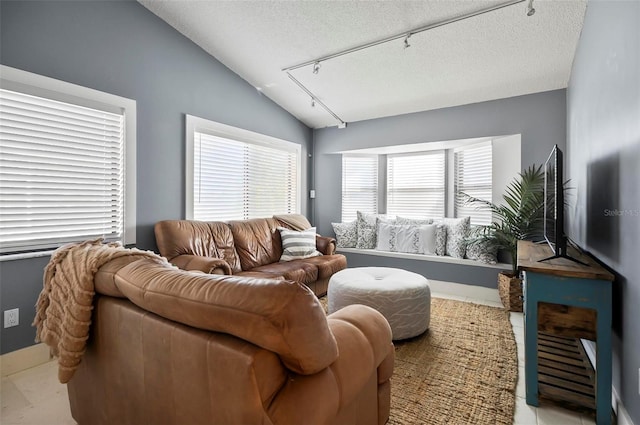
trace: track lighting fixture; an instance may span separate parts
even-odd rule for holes
[[[420,27],[412,28],[405,32],[399,33],[380,39],[345,49],[331,54],[280,69],[303,91],[312,97],[312,107],[316,103],[337,120],[339,128],[346,128],[346,122],[330,109],[312,93],[299,81],[290,73],[294,70],[312,65],[313,74],[318,74],[321,66],[321,62],[351,54],[386,43],[401,39],[403,39],[404,50],[410,47],[409,39],[413,34],[417,34],[489,13],[518,4],[527,2],[527,0],[505,0],[504,3],[495,4],[486,8],[469,12],[464,14]],[[528,0],[527,12],[527,16],[532,16],[536,13],[533,4],[533,0]]]
[[[535,8],[533,8],[533,0],[529,0],[529,1],[527,9],[527,16],[533,16],[535,13]]]
[[[315,99],[312,98],[311,101],[311,107],[314,108],[315,106]]]

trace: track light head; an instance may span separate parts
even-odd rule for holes
[[[311,101],[311,107],[314,108],[315,106],[315,99],[312,98]]]
[[[318,74],[320,69],[321,65],[319,61],[316,61],[313,66],[313,74]]]
[[[527,16],[532,16],[534,15],[536,11],[534,7],[533,6],[533,0],[529,0],[528,6],[527,9]]]
[[[404,41],[404,48],[406,49],[411,46],[408,41],[411,35],[411,33],[408,33],[405,38]]]

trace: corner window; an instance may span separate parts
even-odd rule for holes
[[[455,217],[471,216],[471,224],[478,225],[487,225],[491,223],[492,215],[491,210],[484,208],[480,208],[476,205],[467,204],[465,194],[477,198],[489,201],[492,201],[492,146],[491,142],[483,143],[455,149],[454,151],[455,173],[454,203]]]
[[[135,102],[130,100],[3,66],[0,95],[0,251],[2,255],[33,252],[55,248],[63,244],[101,237],[108,241],[120,241],[126,244],[135,243]]]
[[[377,155],[342,155],[342,221],[347,222],[356,219],[357,215],[357,211],[368,213],[378,213],[378,159]]]
[[[349,221],[355,218],[357,211],[376,213],[380,211],[390,215],[411,218],[471,217],[471,223],[475,225],[489,224],[492,218],[491,211],[466,204],[464,193],[474,197],[491,201],[494,188],[492,167],[494,140],[485,140],[480,142],[476,141],[463,144],[459,141],[437,142],[437,149],[417,151],[409,151],[416,146],[407,145],[404,152],[395,147],[394,153],[387,153],[383,147],[378,154],[343,153],[342,158],[342,222]],[[378,175],[378,158],[387,158],[382,169]],[[382,201],[382,208],[378,206],[379,187],[386,199]]]
[[[210,221],[218,221],[267,217],[277,214],[292,213],[300,213],[300,203],[301,147],[297,144],[222,124],[187,115],[187,188],[186,215],[187,219]]]

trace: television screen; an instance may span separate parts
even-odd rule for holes
[[[554,254],[558,254],[558,250],[557,245],[562,235],[559,231],[562,232],[563,216],[561,210],[562,204],[558,205],[558,197],[561,196],[562,188],[560,184],[560,191],[558,191],[559,171],[561,174],[561,159],[562,155],[557,145],[555,145],[545,164],[544,204],[544,235]]]
[[[566,258],[578,263],[585,264],[567,254],[567,238],[564,232],[564,191],[563,168],[563,156],[562,152],[557,145],[555,145],[545,164],[544,205],[544,236],[550,247],[553,252],[553,256],[538,261],[544,261],[559,258]]]

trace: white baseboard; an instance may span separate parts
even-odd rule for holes
[[[457,283],[429,279],[429,285],[432,293],[439,293],[480,300],[490,301],[500,303],[500,298],[497,289]]]
[[[634,425],[620,398],[618,390],[612,385],[612,408],[616,413],[618,425]],[[593,368],[596,369],[596,343],[589,340],[581,340],[583,346]]]
[[[51,358],[49,347],[42,343],[41,343],[24,348],[0,356],[0,374],[2,377],[16,373],[39,365],[48,362]]]

